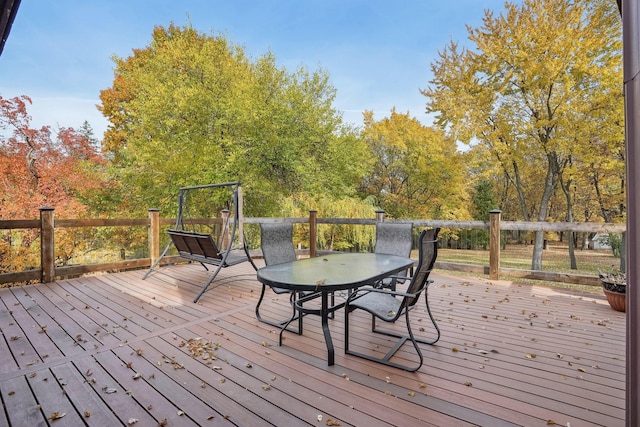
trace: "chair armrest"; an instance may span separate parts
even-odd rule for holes
[[[393,291],[388,289],[384,289],[371,287],[367,287],[363,288],[360,288],[353,292],[351,294],[348,298],[347,303],[361,296],[365,293],[373,292],[387,294],[393,296],[397,296],[413,298],[417,297],[419,295],[416,293],[410,293],[398,291]],[[432,280],[428,280],[425,285],[421,291],[429,284],[433,282]]]

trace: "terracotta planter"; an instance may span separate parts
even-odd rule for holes
[[[615,281],[607,280],[609,278],[602,275],[600,275],[600,278],[604,293],[607,298],[607,300],[610,305],[614,310],[624,312],[626,311],[626,284],[619,280]]]

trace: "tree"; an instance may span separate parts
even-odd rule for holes
[[[410,117],[409,113],[403,114],[397,113],[394,108],[389,117],[376,122],[373,118],[372,112],[366,112],[364,119],[365,126],[362,133],[370,152],[369,156],[375,163],[370,173],[361,184],[361,192],[366,195],[376,197],[381,208],[394,218],[427,218],[448,219],[469,217],[465,207],[466,188],[464,178],[466,172],[462,156],[456,151],[456,147],[452,139],[446,138],[443,132],[422,125],[417,119]]]
[[[487,149],[516,193],[523,220],[548,220],[550,202],[558,187],[566,195],[565,219],[573,218],[570,188],[577,182],[573,177],[586,172],[576,170],[576,159],[597,135],[619,135],[607,140],[607,144],[620,144],[619,132],[610,128],[621,128],[619,118],[613,120],[622,104],[621,81],[621,52],[620,23],[614,3],[603,0],[577,2],[562,0],[524,0],[520,7],[510,3],[505,3],[505,13],[495,17],[486,10],[482,28],[469,28],[469,39],[475,43],[476,51],[461,49],[452,41],[432,66],[434,76],[429,89],[422,91],[428,97],[427,110],[438,114],[437,123],[457,139],[466,142],[475,141]],[[543,232],[536,232],[532,268],[539,271],[542,267]]]
[[[88,208],[77,197],[83,193],[102,186],[103,182],[92,178],[95,171],[104,167],[104,160],[87,138],[70,128],[62,128],[55,133],[47,126],[37,129],[32,128],[27,108],[32,100],[26,96],[5,99],[0,96],[0,131],[9,131],[9,136],[0,136],[0,215],[1,219],[21,219],[37,217],[40,207],[49,206],[56,208],[56,215],[62,217],[83,217]],[[1,269],[25,269],[39,265],[38,248],[33,249],[39,235],[37,230],[26,230],[18,235],[6,234],[0,237]],[[64,263],[82,248],[82,244],[75,243],[71,233],[57,233],[56,246],[58,257]],[[10,268],[3,261],[8,260],[16,268]],[[16,256],[3,256],[11,252]]]
[[[276,66],[275,56],[268,53],[253,61],[245,55],[244,49],[231,43],[223,35],[213,36],[205,35],[188,26],[155,27],[151,44],[143,49],[138,49],[128,58],[114,58],[116,66],[113,87],[101,91],[102,111],[110,122],[102,147],[113,160],[114,173],[126,192],[129,211],[139,213],[151,206],[170,212],[176,209],[175,197],[178,187],[190,185],[241,180],[245,189],[246,212],[262,216],[275,210],[280,200],[293,192],[319,190],[332,194],[339,194],[352,187],[362,174],[361,167],[349,156],[358,156],[364,147],[357,138],[354,131],[342,125],[342,117],[332,106],[336,90],[330,85],[328,74],[322,70],[311,73],[302,67],[292,73]]]

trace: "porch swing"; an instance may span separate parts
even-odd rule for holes
[[[178,213],[175,228],[166,230],[171,240],[157,259],[143,277],[145,280],[159,266],[162,258],[168,255],[173,244],[181,257],[199,263],[209,272],[208,264],[216,267],[195,298],[194,303],[198,301],[216,277],[222,268],[233,266],[248,261],[256,271],[256,266],[250,256],[244,237],[242,226],[242,195],[240,182],[228,182],[186,187],[179,188]],[[211,204],[209,200],[197,199],[192,196],[196,193],[200,193],[212,190],[219,190],[223,193],[228,193],[229,197],[223,201],[225,208],[221,213],[221,218],[213,221],[196,220],[194,215],[200,215],[200,218],[208,218],[204,215],[210,211]]]

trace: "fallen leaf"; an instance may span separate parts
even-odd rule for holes
[[[58,412],[56,411],[51,414],[48,419],[54,421],[52,420],[56,420],[62,418],[67,414],[65,413]]]

